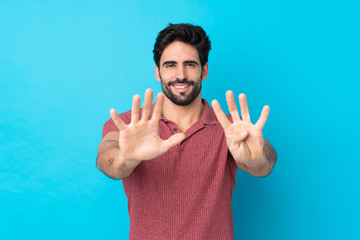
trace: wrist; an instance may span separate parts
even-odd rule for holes
[[[238,165],[241,164],[245,169],[247,171],[253,175],[255,175],[252,173],[260,172],[266,167],[267,161],[264,155],[259,158],[254,160],[250,159],[245,161],[242,161],[237,163]]]
[[[119,165],[119,167],[122,168],[134,168],[139,164],[140,164],[142,160],[139,160],[127,159],[120,153],[118,155],[118,160],[117,158]],[[120,149],[118,150],[120,151]]]
[[[265,176],[269,174],[271,170],[269,172],[269,165],[268,161],[265,156],[262,156],[262,157],[256,160],[249,161],[245,166],[247,167],[249,173],[254,176],[261,177]]]

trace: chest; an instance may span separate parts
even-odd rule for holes
[[[195,184],[203,180],[208,181],[214,178],[221,177],[229,171],[228,150],[224,134],[222,129],[212,128],[211,127],[200,129],[192,133],[180,144],[172,148],[166,153],[155,159],[147,161],[143,161],[136,169],[136,174],[145,180],[145,178],[153,180],[165,181],[171,185],[173,182],[174,186],[180,182],[185,182],[188,184]],[[165,138],[169,137],[169,133],[166,132],[160,137]]]

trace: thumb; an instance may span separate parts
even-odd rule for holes
[[[171,136],[171,137],[166,140],[163,141],[162,146],[162,150],[165,152],[169,150],[172,147],[176,145],[185,139],[185,134],[183,133],[178,133]]]
[[[240,142],[244,140],[248,135],[248,131],[245,130],[241,132],[240,135],[238,135],[234,136],[234,140],[237,142]]]

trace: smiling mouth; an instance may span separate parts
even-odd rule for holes
[[[181,84],[175,83],[177,84],[172,84],[171,87],[173,88],[178,92],[183,95],[186,91],[187,92],[191,85],[192,84]]]

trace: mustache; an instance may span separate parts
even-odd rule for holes
[[[167,85],[170,86],[174,84],[182,84],[195,85],[195,82],[191,80],[184,79],[180,80],[181,79],[176,79],[176,80],[168,82]]]

